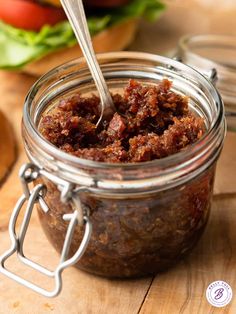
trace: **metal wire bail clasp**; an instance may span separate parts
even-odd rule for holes
[[[58,295],[62,288],[62,280],[61,276],[64,269],[76,263],[81,257],[85,251],[90,239],[92,230],[92,226],[89,220],[88,213],[83,213],[78,194],[85,188],[79,188],[73,190],[74,187],[66,181],[62,180],[57,177],[52,175],[32,164],[24,164],[20,170],[19,176],[22,184],[23,194],[16,204],[11,216],[9,224],[9,233],[11,241],[11,248],[0,257],[0,272],[10,278],[40,294],[47,297],[54,297]],[[34,206],[38,202],[42,209],[46,214],[49,210],[47,204],[44,199],[47,191],[46,186],[42,184],[38,184],[30,191],[29,184],[37,179],[40,175],[48,176],[46,177],[56,184],[61,192],[61,200],[64,201],[71,202],[74,213],[63,215],[63,219],[69,222],[61,255],[60,261],[55,271],[52,271],[27,258],[24,254],[24,241]],[[5,266],[6,260],[14,254],[15,252],[19,260],[28,266],[38,271],[47,276],[54,278],[55,282],[55,287],[53,291],[46,290],[10,271]],[[72,257],[68,258],[69,251],[75,228],[77,224],[84,225],[85,227],[84,236],[78,249]],[[16,231],[16,225],[20,212],[26,203],[26,206],[23,220],[18,235]]]

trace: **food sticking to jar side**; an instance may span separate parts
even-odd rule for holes
[[[166,270],[174,265],[194,247],[204,231],[209,216],[213,189],[215,167],[214,165],[188,183],[160,192],[144,196],[133,196],[120,199],[93,194],[81,193],[80,198],[83,207],[90,211],[90,220],[93,226],[93,232],[87,248],[83,256],[75,266],[79,268],[94,274],[112,278],[118,278],[141,277],[155,274]],[[60,193],[55,185],[44,178],[43,183],[47,186],[48,192],[46,201],[51,210],[46,214],[39,206],[38,211],[42,226],[49,240],[59,253],[61,252],[63,245],[68,225],[63,219],[63,215],[72,211],[70,205],[60,202]],[[85,230],[79,226],[75,231],[71,245],[70,256],[77,251]]]
[[[210,209],[215,170],[215,161],[203,171],[186,182],[161,191],[153,192],[137,195],[128,195],[120,197],[98,193],[81,193],[80,198],[83,208],[89,211],[93,229],[93,233],[85,253],[76,266],[89,272],[108,277],[138,277],[153,274],[167,269],[192,249],[202,234],[208,219]],[[189,109],[187,97],[172,91],[170,81],[165,79],[154,85],[144,85],[135,80],[130,80],[122,94],[113,94],[113,98],[117,111],[109,121],[104,121],[103,125],[97,129],[96,125],[99,115],[99,98],[94,95],[90,97],[84,97],[77,92],[68,98],[62,98],[50,111],[43,114],[39,125],[39,129],[44,138],[63,151],[78,157],[94,161],[123,164],[144,162],[159,159],[175,154],[180,154],[203,137],[206,131],[206,124],[203,118],[198,116]],[[68,224],[63,219],[63,214],[72,212],[70,204],[63,204],[60,199],[60,193],[55,184],[42,177],[41,179],[47,187],[46,201],[50,209],[47,214],[39,207],[38,212],[43,228],[54,247],[61,253]],[[75,253],[83,236],[84,229],[78,226],[72,239],[70,255]]]

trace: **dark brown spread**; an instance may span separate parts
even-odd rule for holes
[[[113,115],[109,121],[104,121],[103,126],[96,129],[96,123],[99,117],[99,110],[100,102],[98,97],[94,95],[88,98],[85,98],[77,94],[68,99],[64,99],[60,100],[59,105],[50,113],[43,117],[40,128],[42,135],[49,141],[65,152],[69,153],[82,158],[103,162],[117,163],[122,162],[142,162],[162,158],[178,152],[187,146],[197,141],[204,134],[204,123],[203,119],[195,116],[191,113],[188,107],[188,98],[171,91],[171,82],[165,79],[157,85],[153,85],[145,86],[134,80],[130,80],[128,85],[125,87],[123,95],[116,94],[112,96],[117,112]]]
[[[215,166],[215,162],[207,168],[170,187],[148,193],[124,193],[119,199],[113,191],[107,194],[101,191],[81,192],[79,196],[83,208],[90,213],[89,218],[93,227],[92,235],[85,253],[76,266],[84,270],[97,274],[109,277],[135,277],[153,274],[165,270],[174,264],[192,248],[201,236],[207,222],[211,203]],[[165,157],[181,151],[201,138],[205,131],[204,120],[193,115],[188,106],[188,98],[171,91],[171,82],[164,80],[157,85],[142,85],[136,81],[131,80],[124,90],[123,95],[115,94],[113,98],[117,111],[109,121],[105,121],[102,127],[97,130],[96,125],[99,115],[99,99],[95,96],[85,98],[78,94],[74,94],[72,98],[64,98],[42,118],[40,129],[44,137],[53,144],[64,151],[79,157],[97,161],[115,163],[142,162]],[[49,239],[57,250],[61,252],[69,223],[62,218],[65,213],[73,213],[70,203],[61,203],[61,193],[55,184],[41,176],[40,181],[47,187],[46,202],[50,209],[46,214],[39,206],[39,216],[43,227]],[[71,243],[70,256],[78,250],[84,234],[84,227],[77,226]],[[153,176],[159,175],[154,172]]]

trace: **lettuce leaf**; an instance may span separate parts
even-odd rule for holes
[[[49,53],[65,47],[70,47],[76,44],[76,40],[71,27],[68,21],[62,22],[54,26],[45,25],[39,32],[29,31],[13,27],[1,21],[0,22],[0,68],[12,70],[23,68],[27,64],[41,58]],[[165,7],[159,0],[133,0],[128,4],[119,8],[106,10],[98,13],[96,16],[92,15],[87,18],[89,29],[92,36],[111,26],[129,19],[143,17],[151,21],[152,21],[159,17]]]

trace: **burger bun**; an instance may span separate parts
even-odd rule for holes
[[[128,46],[133,39],[137,28],[137,20],[130,20],[118,24],[111,27],[99,33],[92,37],[93,46],[96,53],[108,52],[113,51],[118,51],[123,49]],[[26,65],[23,71],[34,76],[40,76],[44,74],[53,68],[59,65],[82,56],[82,53],[79,45],[75,45],[75,46],[59,50],[31,63]]]

